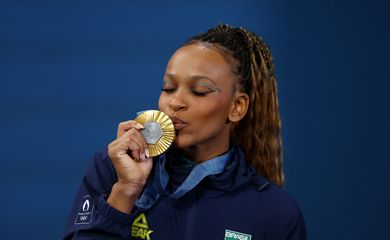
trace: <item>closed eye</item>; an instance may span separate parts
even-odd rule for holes
[[[202,92],[191,89],[189,90],[193,95],[198,96],[204,96],[212,92]]]
[[[192,89],[188,89],[188,91],[192,94],[196,96],[204,96],[212,92],[205,92],[197,91]],[[174,88],[162,88],[161,91],[169,94],[174,92],[177,90]]]
[[[172,93],[177,89],[173,88],[162,88],[161,91],[168,93]]]
[[[190,92],[195,95],[198,96],[204,96],[210,93],[219,93],[220,91],[221,90],[213,86],[209,86],[208,84],[204,84],[200,83],[201,84],[197,84],[194,88],[190,89]]]
[[[207,94],[214,93],[219,93],[221,90],[218,88],[214,86],[210,86],[209,84],[199,83],[193,87],[188,89],[188,92],[193,95],[196,96],[206,96]],[[177,87],[176,86],[172,86],[168,81],[164,81],[164,83],[161,89],[161,91],[166,93],[169,94],[174,93],[177,89]]]

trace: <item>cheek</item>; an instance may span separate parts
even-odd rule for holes
[[[214,119],[213,123],[217,124],[224,123],[228,117],[230,106],[229,102],[225,99],[223,99],[219,98],[214,100],[208,101],[203,104],[196,104],[198,110],[197,112],[199,113],[198,116],[203,119]]]
[[[159,98],[158,105],[159,110],[165,112],[165,111],[167,108],[167,101],[166,97],[164,97],[161,93]]]

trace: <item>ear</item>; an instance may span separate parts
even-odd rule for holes
[[[230,122],[239,122],[245,115],[248,109],[249,105],[249,96],[245,93],[237,91],[236,91],[232,104],[229,114],[229,116],[228,118]]]

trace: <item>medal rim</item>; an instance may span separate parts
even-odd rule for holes
[[[148,144],[149,156],[154,157],[160,155],[169,149],[175,139],[175,131],[173,122],[166,113],[158,110],[147,110],[138,115],[135,121],[140,124],[143,125],[148,122],[155,122],[159,124],[162,131],[162,135],[158,141],[154,144]]]

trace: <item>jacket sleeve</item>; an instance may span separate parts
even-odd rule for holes
[[[113,208],[105,202],[113,185],[117,180],[115,170],[109,158],[106,150],[96,154],[88,168],[86,173],[81,183],[67,222],[63,239],[76,239],[80,240],[93,239],[130,239],[131,231],[131,225],[135,217],[133,214],[125,214]]]

